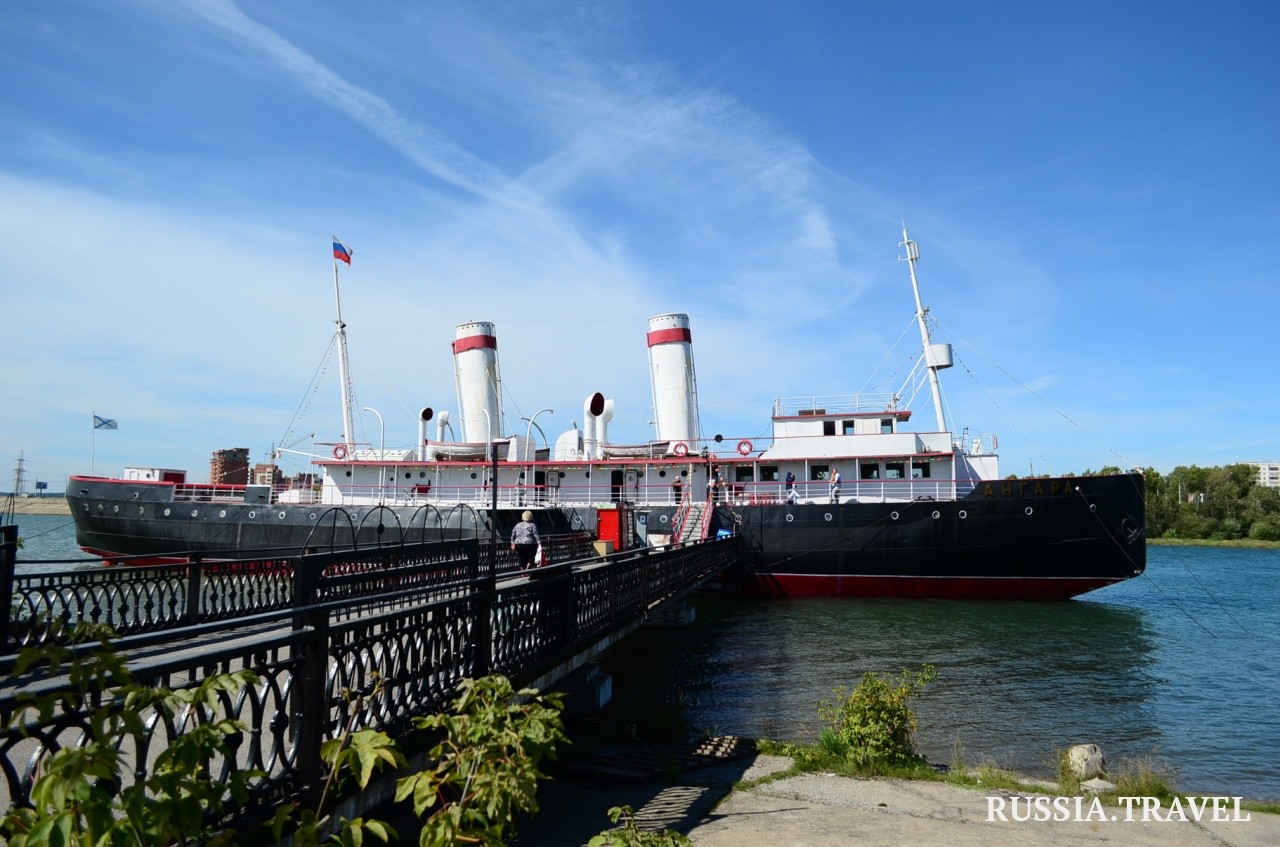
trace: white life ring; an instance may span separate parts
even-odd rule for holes
[[[346,445],[340,444],[334,447],[332,452],[335,459],[340,461],[346,458],[348,452]]]
[[[751,441],[744,439],[738,443],[737,448],[738,451],[741,455],[746,456],[752,452],[753,448]]]
[[[685,457],[688,453],[688,447],[686,443],[682,442],[677,442],[673,448],[673,453],[678,457]]]

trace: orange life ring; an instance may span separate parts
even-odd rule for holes
[[[678,457],[685,457],[688,453],[688,446],[683,442],[677,442],[673,448],[673,453]]]
[[[741,455],[746,456],[752,452],[753,446],[749,440],[744,439],[739,442],[737,446],[737,450]]]
[[[340,444],[334,447],[332,452],[335,459],[340,460],[344,459],[347,455],[348,451],[346,445]]]

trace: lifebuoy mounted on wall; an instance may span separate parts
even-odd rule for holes
[[[749,440],[744,439],[739,442],[737,446],[737,450],[741,455],[746,456],[752,452],[753,446]]]
[[[346,445],[340,444],[334,447],[332,452],[334,459],[341,461],[346,458],[348,451]]]
[[[688,453],[688,445],[683,442],[677,442],[673,448],[673,453],[678,457],[685,457]]]

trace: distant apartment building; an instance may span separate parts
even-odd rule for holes
[[[268,485],[274,487],[281,485],[284,481],[284,475],[277,466],[273,464],[260,463],[253,466],[252,477],[252,484],[259,485]]]
[[[214,451],[211,459],[209,480],[211,484],[225,484],[244,485],[249,482],[249,448],[232,448],[223,450]]]
[[[1280,487],[1280,462],[1250,462],[1254,465],[1259,468],[1259,476],[1258,480],[1259,484],[1269,487]]]

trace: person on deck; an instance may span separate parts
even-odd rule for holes
[[[839,502],[841,477],[838,468],[833,468],[830,478],[830,502],[835,503]]]
[[[785,499],[789,502],[794,502],[798,499],[798,495],[795,489],[795,476],[793,472],[788,470],[785,477]]]
[[[540,539],[537,528],[532,522],[532,513],[527,510],[522,513],[522,520],[513,527],[511,534],[511,549],[516,553],[521,571],[533,567],[536,554],[540,544]]]

